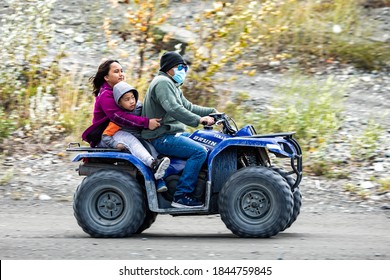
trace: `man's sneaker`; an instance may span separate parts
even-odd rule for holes
[[[177,208],[190,208],[203,207],[203,203],[194,198],[187,194],[185,194],[178,196],[174,196],[171,206]]]
[[[163,179],[159,179],[158,181],[157,179],[157,187],[156,185],[157,192],[166,192],[168,189]]]
[[[157,159],[153,162],[152,169],[154,173],[154,176],[156,180],[163,178],[165,174],[166,169],[169,167],[170,163],[170,159],[168,157],[164,157],[160,159]]]

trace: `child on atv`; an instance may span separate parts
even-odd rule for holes
[[[141,130],[137,127],[129,128],[131,127],[124,127],[122,128],[113,122],[110,122],[102,134],[102,142],[108,147],[124,150],[125,149],[129,150],[132,154],[138,158],[147,166],[151,167],[154,173],[154,176],[157,181],[157,192],[163,192],[168,190],[162,178],[170,163],[169,157],[164,157],[160,159],[156,158],[156,159],[151,155],[141,142]],[[113,94],[115,101],[119,107],[125,110],[130,114],[140,116],[142,111],[142,103],[138,101],[138,91],[127,83],[122,81],[113,86]],[[155,151],[153,154],[157,154],[153,146],[147,145],[150,149]],[[128,133],[121,133],[123,132],[130,132]]]

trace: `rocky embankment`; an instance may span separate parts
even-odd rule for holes
[[[390,211],[390,190],[380,185],[379,179],[390,179],[390,77],[387,73],[375,72],[365,73],[351,67],[341,67],[333,65],[323,69],[314,69],[314,76],[325,80],[330,74],[341,82],[352,81],[345,98],[345,121],[339,132],[340,139],[330,146],[327,158],[343,162],[348,175],[346,179],[332,179],[305,174],[301,186],[304,206],[316,212],[321,212],[322,207],[332,208],[336,211],[354,212],[367,211]],[[67,143],[61,133],[49,144],[37,144],[26,131],[20,130],[2,144],[3,153],[0,157],[0,197],[5,204],[21,200],[36,203],[47,200],[71,202],[73,193],[82,178],[76,174],[77,163],[71,163],[71,158],[75,155],[65,152]],[[102,31],[102,18],[112,13],[107,7],[108,0],[93,1],[83,0],[81,1],[56,1],[51,21],[56,25],[52,49],[57,49],[64,45],[68,56],[61,61],[61,68],[67,71],[78,71],[88,76],[94,72],[101,59],[115,55],[107,46],[106,39]],[[246,91],[251,95],[253,106],[261,106],[267,103],[275,88],[285,77],[271,69],[254,77],[242,77],[228,86],[223,84],[219,87],[233,91]],[[350,143],[344,139],[351,139],[359,135],[370,118],[383,123],[384,131],[376,152],[377,156],[368,162],[357,163],[352,161],[349,154]],[[385,7],[369,11],[380,28],[377,33],[381,41],[386,39],[389,29],[390,8]],[[191,16],[189,6],[195,1],[173,1],[176,8],[183,12],[172,19],[176,20]],[[129,52],[134,48],[127,42],[120,44],[116,52],[124,51]],[[8,7],[4,3],[0,3],[0,14],[7,12]],[[346,184],[354,185],[358,189],[346,188]]]

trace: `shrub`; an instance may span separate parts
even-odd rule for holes
[[[0,108],[0,141],[1,143],[1,139],[8,137],[13,130],[15,129],[16,125],[15,120],[15,116],[7,116],[2,108]]]
[[[379,179],[378,181],[379,187],[380,185],[379,190],[381,192],[389,192],[390,190],[390,177],[384,177],[386,178]]]
[[[349,0],[320,1],[316,0],[269,0],[263,1],[241,0],[230,3],[219,4],[224,7],[222,11],[213,11],[211,14],[213,18],[218,19],[218,23],[223,22],[223,26],[214,24],[217,27],[213,33],[212,41],[205,42],[215,47],[214,43],[215,39],[224,39],[226,45],[233,41],[237,47],[245,46],[245,59],[252,64],[256,64],[262,67],[272,62],[280,63],[291,58],[305,68],[309,65],[326,61],[330,62],[335,60],[352,63],[361,68],[368,69],[377,69],[388,66],[390,55],[390,49],[387,43],[375,42],[363,38],[369,38],[373,28],[365,18],[362,10],[361,1]],[[228,52],[221,49],[223,54]],[[203,16],[202,23],[206,21]]]
[[[162,43],[170,34],[164,35],[156,32],[157,27],[165,22],[169,17],[167,10],[168,0],[145,0],[141,1],[137,0],[132,3],[126,1],[121,8],[126,7],[123,19],[120,23],[115,23],[109,18],[105,18],[104,29],[110,48],[114,50],[118,43],[112,35],[113,32],[125,41],[130,40],[135,43],[135,55],[126,56],[130,61],[127,65],[127,77],[142,95],[146,90],[150,81],[158,68],[158,63],[154,56],[159,53]],[[112,2],[118,2],[115,0]]]
[[[352,139],[351,144],[351,151],[352,159],[359,161],[363,161],[373,159],[376,155],[376,151],[379,145],[379,140],[380,136],[385,132],[382,126],[373,120],[370,120],[367,125],[364,129],[359,135]]]
[[[318,149],[329,141],[335,132],[340,126],[342,120],[343,100],[344,86],[334,81],[332,76],[325,81],[320,81],[306,77],[299,77],[291,80],[291,82],[281,86],[277,90],[277,94],[271,104],[264,112],[257,113],[259,121],[255,125],[256,129],[264,133],[294,131],[296,132],[296,136],[302,144],[304,150],[312,152]]]
[[[186,27],[195,33],[196,39],[185,49],[191,58],[191,70],[189,73],[190,81],[184,85],[186,96],[194,103],[202,105],[216,106],[220,98],[215,87],[215,83],[229,80],[229,78],[217,78],[219,73],[226,70],[225,65],[233,65],[236,70],[240,71],[248,68],[251,64],[244,60],[238,62],[238,58],[245,53],[249,53],[248,46],[247,29],[242,24],[241,18],[237,18],[244,13],[243,6],[227,3],[219,2],[215,2],[213,6],[203,12],[195,17],[195,24]],[[246,70],[248,75],[252,75],[256,72]]]
[[[44,60],[48,54],[48,46],[52,38],[53,26],[49,24],[49,18],[53,0],[38,0],[24,1],[17,0],[13,1],[8,1],[9,14],[2,14],[0,44],[0,54],[4,63],[0,64],[0,105],[8,114],[14,112],[19,117],[17,121],[21,124],[26,123],[29,118],[29,107],[30,97],[34,96],[40,86],[44,87],[57,77],[52,76],[56,73],[54,65],[44,65]]]
[[[57,106],[59,114],[58,122],[64,127],[66,131],[71,132],[72,141],[79,141],[82,133],[91,123],[94,103],[94,96],[91,94],[92,90],[90,84],[89,87],[85,77],[84,77],[75,71],[73,73],[63,74],[58,81],[56,87],[58,92],[57,96],[58,106]]]

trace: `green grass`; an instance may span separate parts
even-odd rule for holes
[[[318,149],[332,137],[335,132],[340,126],[342,121],[343,101],[345,86],[335,81],[331,77],[325,81],[320,81],[307,77],[303,76],[294,79],[289,83],[282,85],[277,89],[275,98],[266,112],[259,113],[259,122],[254,125],[258,131],[269,132],[295,131],[297,137],[306,151],[314,151]]]
[[[379,140],[381,135],[385,133],[384,127],[373,120],[370,120],[367,125],[362,131],[359,135],[352,139],[351,144],[351,155],[353,159],[359,161],[363,161],[372,160],[376,155],[376,150],[380,144]]]

